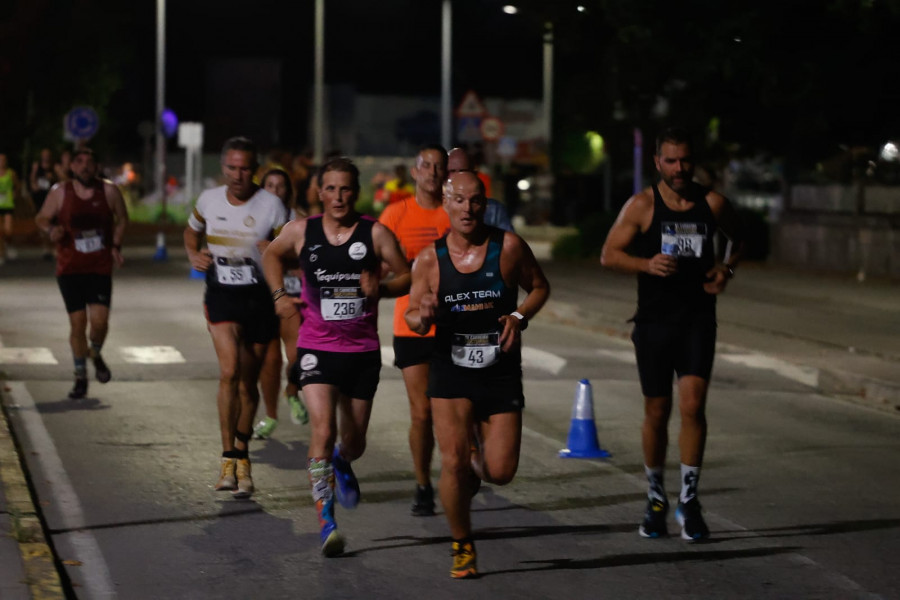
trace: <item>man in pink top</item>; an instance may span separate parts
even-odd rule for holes
[[[335,158],[323,165],[318,174],[318,192],[323,208],[323,214],[289,222],[263,255],[263,267],[279,317],[288,319],[300,308],[303,323],[298,338],[297,362],[293,370],[293,379],[303,389],[311,421],[311,436],[308,453],[308,472],[318,516],[323,555],[331,557],[343,552],[344,540],[337,528],[334,515],[334,498],[345,508],[353,508],[359,503],[359,487],[349,463],[364,454],[366,434],[381,368],[380,347],[377,331],[377,304],[380,297],[404,295],[409,289],[409,268],[391,231],[379,223],[356,212],[354,206],[359,190],[359,171],[347,158]],[[284,289],[283,259],[299,257],[302,273],[302,291],[299,303],[292,300]],[[386,281],[380,281],[381,262],[385,262],[396,276]]]

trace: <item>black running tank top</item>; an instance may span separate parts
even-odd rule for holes
[[[474,272],[462,273],[457,270],[450,257],[445,236],[434,242],[439,268],[438,304],[436,318],[435,354],[445,361],[448,356],[456,366],[479,369],[500,364],[499,338],[502,328],[498,318],[514,311],[517,305],[517,290],[510,288],[503,279],[500,267],[500,258],[505,232],[490,226],[488,245],[482,266]],[[502,363],[512,360],[518,363],[520,355],[520,347],[516,346],[510,353],[502,353]]]
[[[655,321],[676,322],[698,315],[715,317],[716,296],[705,292],[703,288],[707,272],[714,267],[715,261],[713,240],[716,232],[716,221],[706,200],[707,189],[692,183],[686,198],[694,204],[688,211],[673,211],[664,202],[657,186],[653,184],[654,207],[651,225],[646,232],[639,233],[635,240],[637,256],[650,258],[661,252],[678,257],[678,272],[668,277],[662,277],[638,273],[638,310],[633,320],[647,322]]]

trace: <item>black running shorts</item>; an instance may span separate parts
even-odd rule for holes
[[[351,398],[370,401],[374,398],[380,378],[381,360],[380,350],[364,352],[333,352],[297,347],[297,362],[292,366],[291,381],[300,387],[310,384],[326,384],[336,386],[341,393]]]
[[[420,364],[429,363],[432,356],[434,344],[434,337],[403,337],[395,336],[393,339],[394,361],[394,365],[401,369]]]
[[[68,314],[84,310],[88,304],[97,304],[109,307],[111,302],[112,279],[110,275],[94,274],[63,274],[56,277]]]
[[[716,323],[712,317],[703,317],[681,323],[640,322],[635,323],[631,338],[634,344],[642,392],[645,397],[671,397],[673,374],[679,376],[691,375],[709,381],[714,359],[716,336]]]
[[[258,344],[264,344],[279,336],[279,320],[275,312],[270,293],[267,287],[255,285],[244,289],[231,289],[220,287],[208,286],[204,298],[206,316],[210,324],[227,323],[236,323],[242,327],[243,340]]]
[[[475,420],[484,420],[494,414],[522,411],[525,404],[520,360],[513,359],[485,369],[472,369],[458,366],[442,358],[435,358],[431,363],[427,393],[429,398],[468,398],[472,403]]]

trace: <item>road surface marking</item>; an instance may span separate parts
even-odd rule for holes
[[[548,372],[554,375],[558,375],[568,362],[563,358],[548,352],[528,347],[522,348],[522,365],[523,369],[536,369]],[[382,365],[386,367],[393,367],[395,358],[393,348],[389,346],[381,346],[381,353]]]
[[[567,363],[566,359],[551,353],[526,346],[522,348],[522,365],[523,369],[537,369],[549,372],[554,375],[558,375]]]
[[[150,364],[173,364],[186,362],[182,354],[175,348],[171,346],[133,346],[131,347],[123,347],[118,350],[125,361],[129,363]]]
[[[634,350],[614,350],[596,349],[596,354],[603,357],[613,359],[624,363],[635,364],[636,360]]]
[[[19,406],[19,416],[33,446],[32,459],[37,461],[46,481],[52,482],[48,489],[53,497],[51,504],[56,507],[62,522],[62,528],[68,531],[67,535],[75,554],[73,558],[81,564],[76,574],[81,576],[77,582],[84,592],[84,598],[116,598],[116,593],[109,571],[97,541],[91,532],[82,530],[85,526],[84,515],[77,495],[73,487],[53,441],[42,420],[34,401],[23,382],[8,382],[13,403]]]
[[[717,356],[729,363],[746,366],[752,368],[772,370],[783,377],[811,387],[818,387],[819,372],[817,368],[793,365],[780,359],[765,355],[752,353],[744,354],[736,354],[724,353]]]
[[[381,354],[382,365],[386,367],[394,367],[394,357],[395,359],[393,348],[389,346],[381,346],[380,350]]]
[[[18,348],[0,347],[0,364],[15,364],[19,365],[28,364],[33,364],[56,365],[58,362],[53,355],[49,348],[38,347],[26,348]]]

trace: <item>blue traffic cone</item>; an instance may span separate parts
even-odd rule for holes
[[[610,453],[599,446],[596,426],[594,420],[592,388],[588,379],[583,379],[578,382],[572,414],[570,429],[567,441],[567,448],[560,451],[559,456],[563,458],[602,458],[611,457]]]
[[[156,246],[156,250],[153,256],[153,260],[159,262],[164,262],[168,260],[168,256],[166,247],[165,242],[165,237],[164,233],[160,231],[157,235]]]

